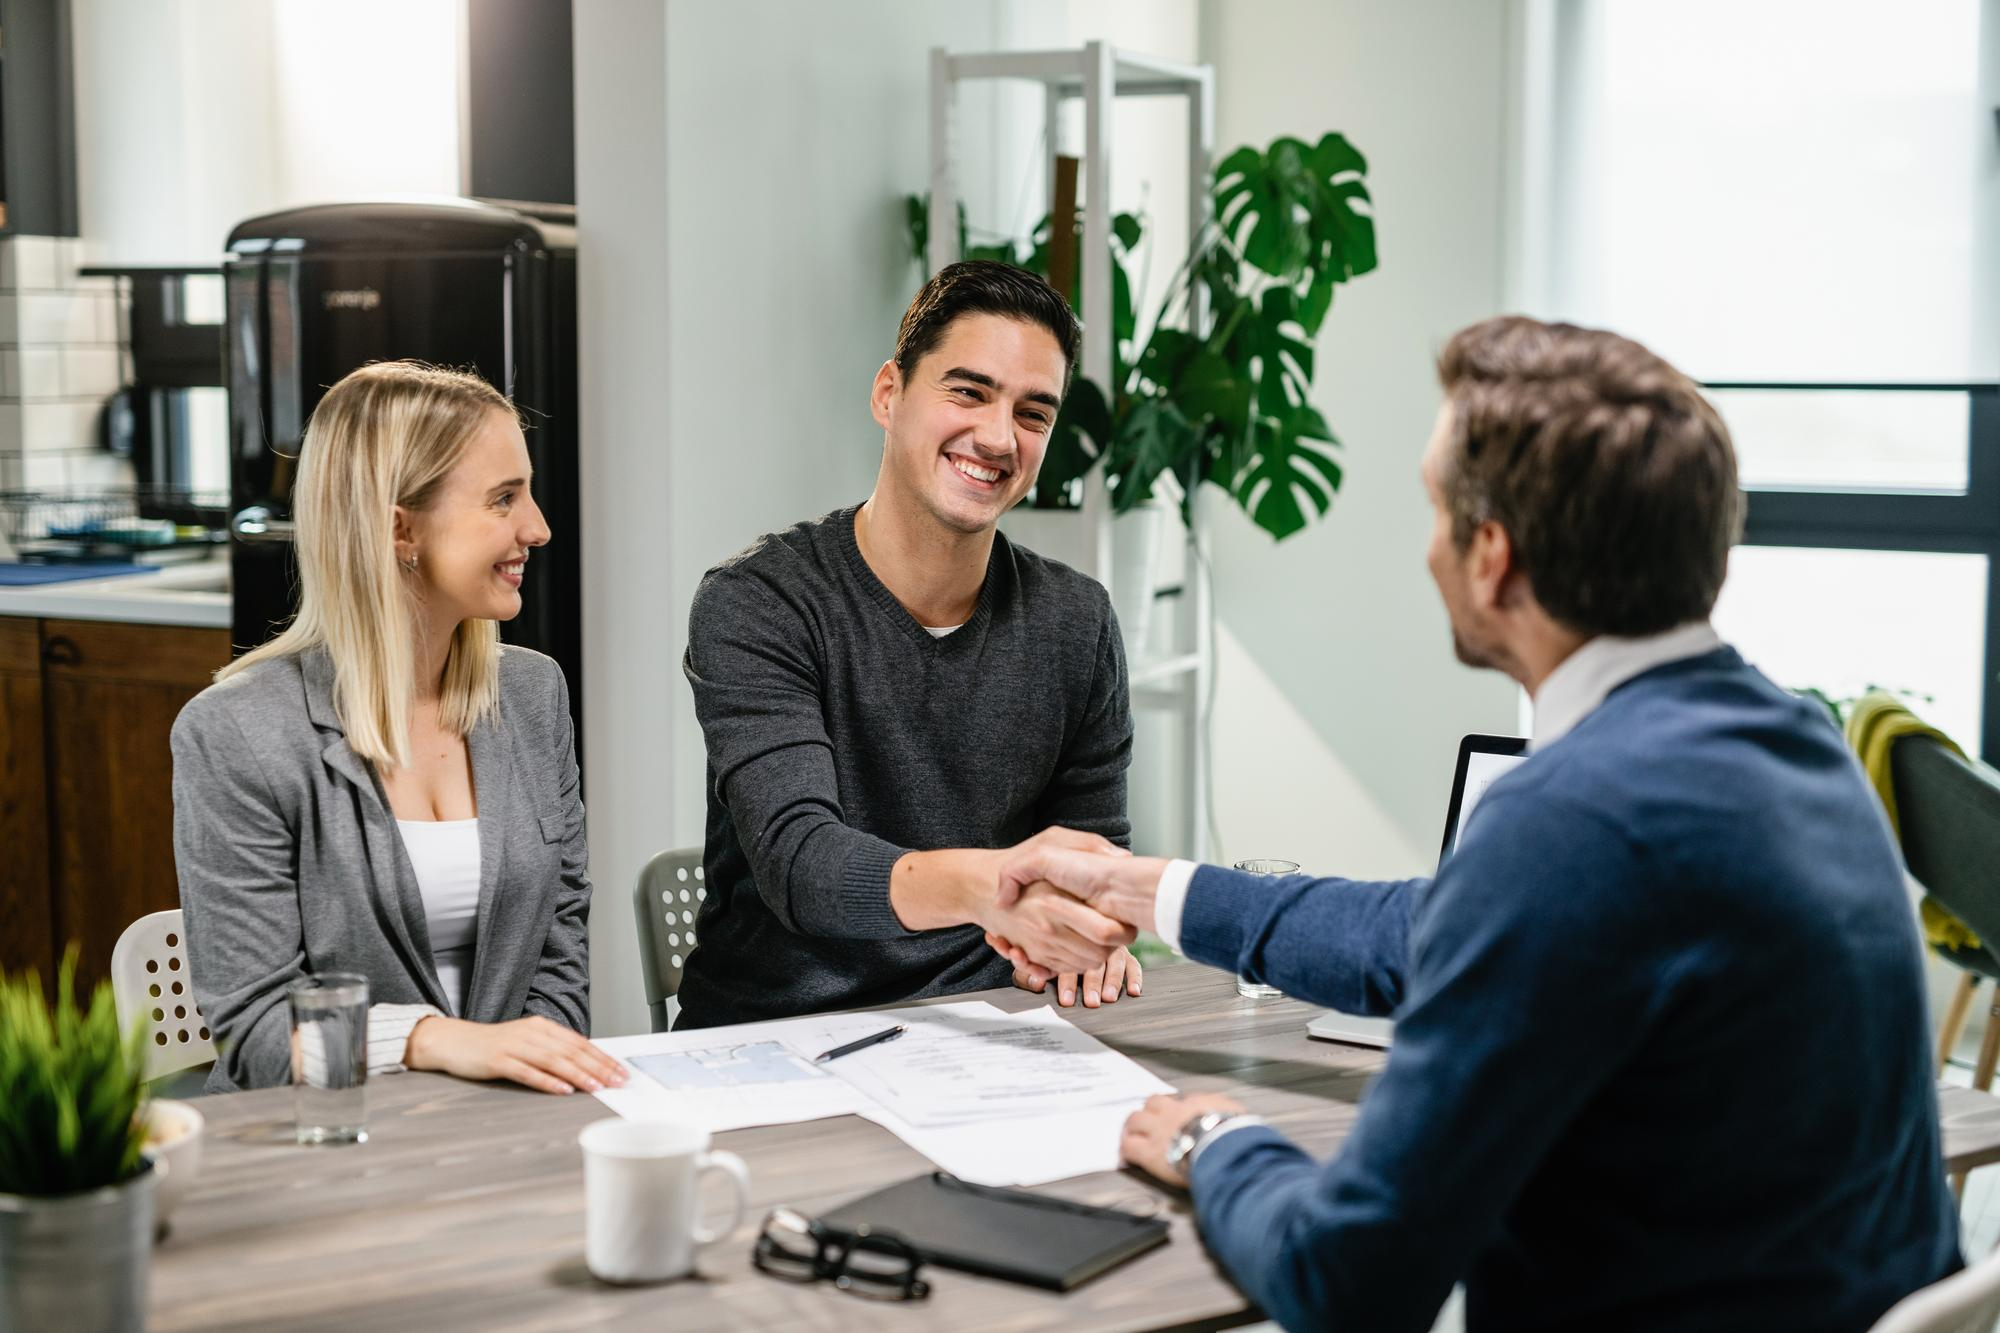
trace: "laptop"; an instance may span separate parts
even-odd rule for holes
[[[1517,737],[1469,734],[1460,741],[1447,813],[1439,862],[1440,866],[1455,848],[1463,825],[1492,783],[1527,757],[1527,740]],[[1385,1049],[1393,1035],[1393,1019],[1353,1016],[1331,1010],[1310,1022],[1307,1031],[1311,1038]]]

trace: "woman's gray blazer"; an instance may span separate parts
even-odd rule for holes
[[[421,892],[374,768],[350,749],[333,707],[331,659],[318,650],[263,663],[206,689],[183,708],[172,731],[175,850],[193,990],[219,1050],[210,1091],[279,1085],[291,1079],[287,985],[308,974],[348,970],[368,977],[371,1003],[424,1003],[452,1012],[433,967]],[[500,662],[498,711],[468,736],[479,822],[481,879],[472,970],[463,1017],[487,1023],[540,1015],[582,1033],[588,1030],[586,926],[590,891],[584,823],[566,682],[553,659],[522,648],[504,647]]]

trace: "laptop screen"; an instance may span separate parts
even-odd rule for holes
[[[1440,862],[1452,852],[1468,817],[1493,783],[1528,757],[1525,738],[1474,734],[1461,738],[1445,826]],[[1318,1039],[1375,1047],[1389,1047],[1393,1036],[1393,1021],[1378,1017],[1358,1017],[1336,1012],[1321,1013],[1308,1026],[1308,1034]]]
[[[1468,818],[1491,784],[1526,758],[1526,739],[1475,734],[1464,737],[1461,741],[1439,863],[1452,852]]]

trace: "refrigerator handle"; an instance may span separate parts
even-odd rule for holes
[[[230,530],[233,540],[245,544],[293,543],[295,526],[292,520],[276,518],[266,506],[253,506],[240,511],[231,519]]]

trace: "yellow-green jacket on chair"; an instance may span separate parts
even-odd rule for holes
[[[1899,700],[1882,691],[1871,691],[1854,703],[1844,729],[1847,742],[1856,753],[1885,810],[1892,830],[1901,838],[1890,758],[1895,742],[1913,735],[1932,739],[1963,759],[1963,750],[1945,734],[1921,720]],[[1926,942],[1945,951],[1980,948],[1980,940],[1963,922],[1927,895],[1919,906]]]

